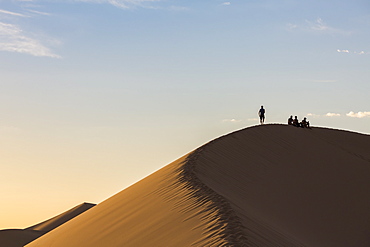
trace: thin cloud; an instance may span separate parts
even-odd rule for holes
[[[29,54],[35,56],[41,57],[45,57],[60,58],[60,56],[53,53],[50,49],[43,45],[40,41],[33,38],[29,36],[17,25],[0,22],[0,51],[16,52],[21,53]]]
[[[320,115],[312,113],[308,113],[307,116],[308,117],[319,118],[320,116]]]
[[[110,4],[116,7],[123,9],[127,9],[135,7],[150,8],[155,8],[155,7],[147,3],[159,2],[162,0],[74,0],[77,2],[93,3],[100,4]]]
[[[115,0],[112,0],[108,1],[110,4],[116,7],[125,9],[129,8],[129,7],[126,1],[119,1]]]
[[[237,123],[241,122],[243,120],[231,119],[223,119],[222,122]]]
[[[51,16],[51,14],[50,13],[42,12],[34,10],[26,10],[30,12],[38,15]]]
[[[29,17],[27,16],[19,13],[13,12],[12,12],[0,9],[0,14],[4,14],[13,16],[22,17]]]
[[[370,112],[362,112],[360,111],[356,113],[352,111],[348,113],[347,112],[346,116],[355,118],[359,118],[370,117]]]
[[[293,30],[298,28],[299,26],[296,24],[288,23],[286,26],[287,29],[289,30]]]
[[[324,22],[322,18],[317,18],[317,19],[313,21],[309,20],[305,20],[305,24],[301,24],[289,23],[286,25],[286,29],[290,31],[299,30],[309,32],[313,32],[317,33],[328,34],[328,33],[333,34],[350,35],[352,33],[351,32],[337,28],[331,26]]]
[[[357,51],[343,50],[337,49],[337,52],[340,53],[354,54],[361,55],[369,54],[369,52],[361,51]]]
[[[228,6],[231,5],[231,2],[225,2],[220,5]]]
[[[330,112],[324,115],[327,117],[338,117],[342,115],[338,113],[330,113]]]
[[[324,23],[322,19],[321,18],[317,18],[314,22],[306,20],[307,24],[308,22],[309,27],[311,30],[320,31],[325,31],[332,30],[333,28]]]

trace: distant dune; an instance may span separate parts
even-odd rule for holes
[[[327,247],[370,247],[370,136],[346,131],[320,128],[305,129],[284,125],[264,125],[244,129],[219,138],[206,144],[124,190],[77,217],[71,220],[27,245],[27,247],[103,247],[206,246],[234,246],[283,247],[296,246]]]
[[[96,204],[83,203],[57,216],[36,225],[23,229],[14,229],[0,230],[0,247],[22,247],[46,233],[61,225],[94,206]]]
[[[84,212],[91,208],[95,206],[97,204],[87,203],[83,203],[61,214],[50,219],[35,225],[25,229],[28,230],[35,230],[44,232],[48,232],[70,220]]]
[[[7,229],[5,230],[0,230],[0,246],[3,247],[22,247],[28,243],[29,243],[34,240],[43,235],[44,233],[37,231],[32,230],[16,229]]]

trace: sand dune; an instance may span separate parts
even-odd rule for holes
[[[70,220],[95,206],[97,204],[87,203],[85,202],[69,210],[50,219],[30,227],[26,228],[26,230],[35,230],[39,231],[48,232]]]
[[[86,212],[27,245],[27,247],[62,247],[169,246],[278,246],[347,247],[351,246],[360,247],[370,246],[370,136],[351,132],[320,128],[304,129],[283,125],[265,125],[243,129],[212,141],[172,163]]]
[[[95,204],[83,203],[61,214],[50,219],[33,226],[23,229],[9,229],[0,231],[0,247],[22,247],[27,244],[43,235],[48,232],[61,225],[82,213],[96,205]]]
[[[9,229],[5,230],[0,230],[0,246],[3,247],[22,247],[28,243],[36,239],[44,234],[43,232],[36,231],[32,230],[16,229]]]

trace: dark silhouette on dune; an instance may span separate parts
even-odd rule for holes
[[[258,113],[260,120],[260,124],[263,124],[265,120],[265,112],[266,112],[263,106],[262,105]]]

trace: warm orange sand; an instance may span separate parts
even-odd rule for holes
[[[71,220],[27,245],[27,247],[119,247],[196,246],[239,246],[280,247],[296,246],[327,247],[370,247],[370,136],[351,132],[319,128],[304,129],[283,125],[265,125],[248,128],[219,138],[199,148],[103,202],[81,215]]]
[[[95,206],[95,204],[83,203],[61,214],[43,222],[25,229],[9,229],[0,231],[0,247],[22,247],[26,244],[36,239],[46,233],[61,225],[70,220],[78,215]]]

